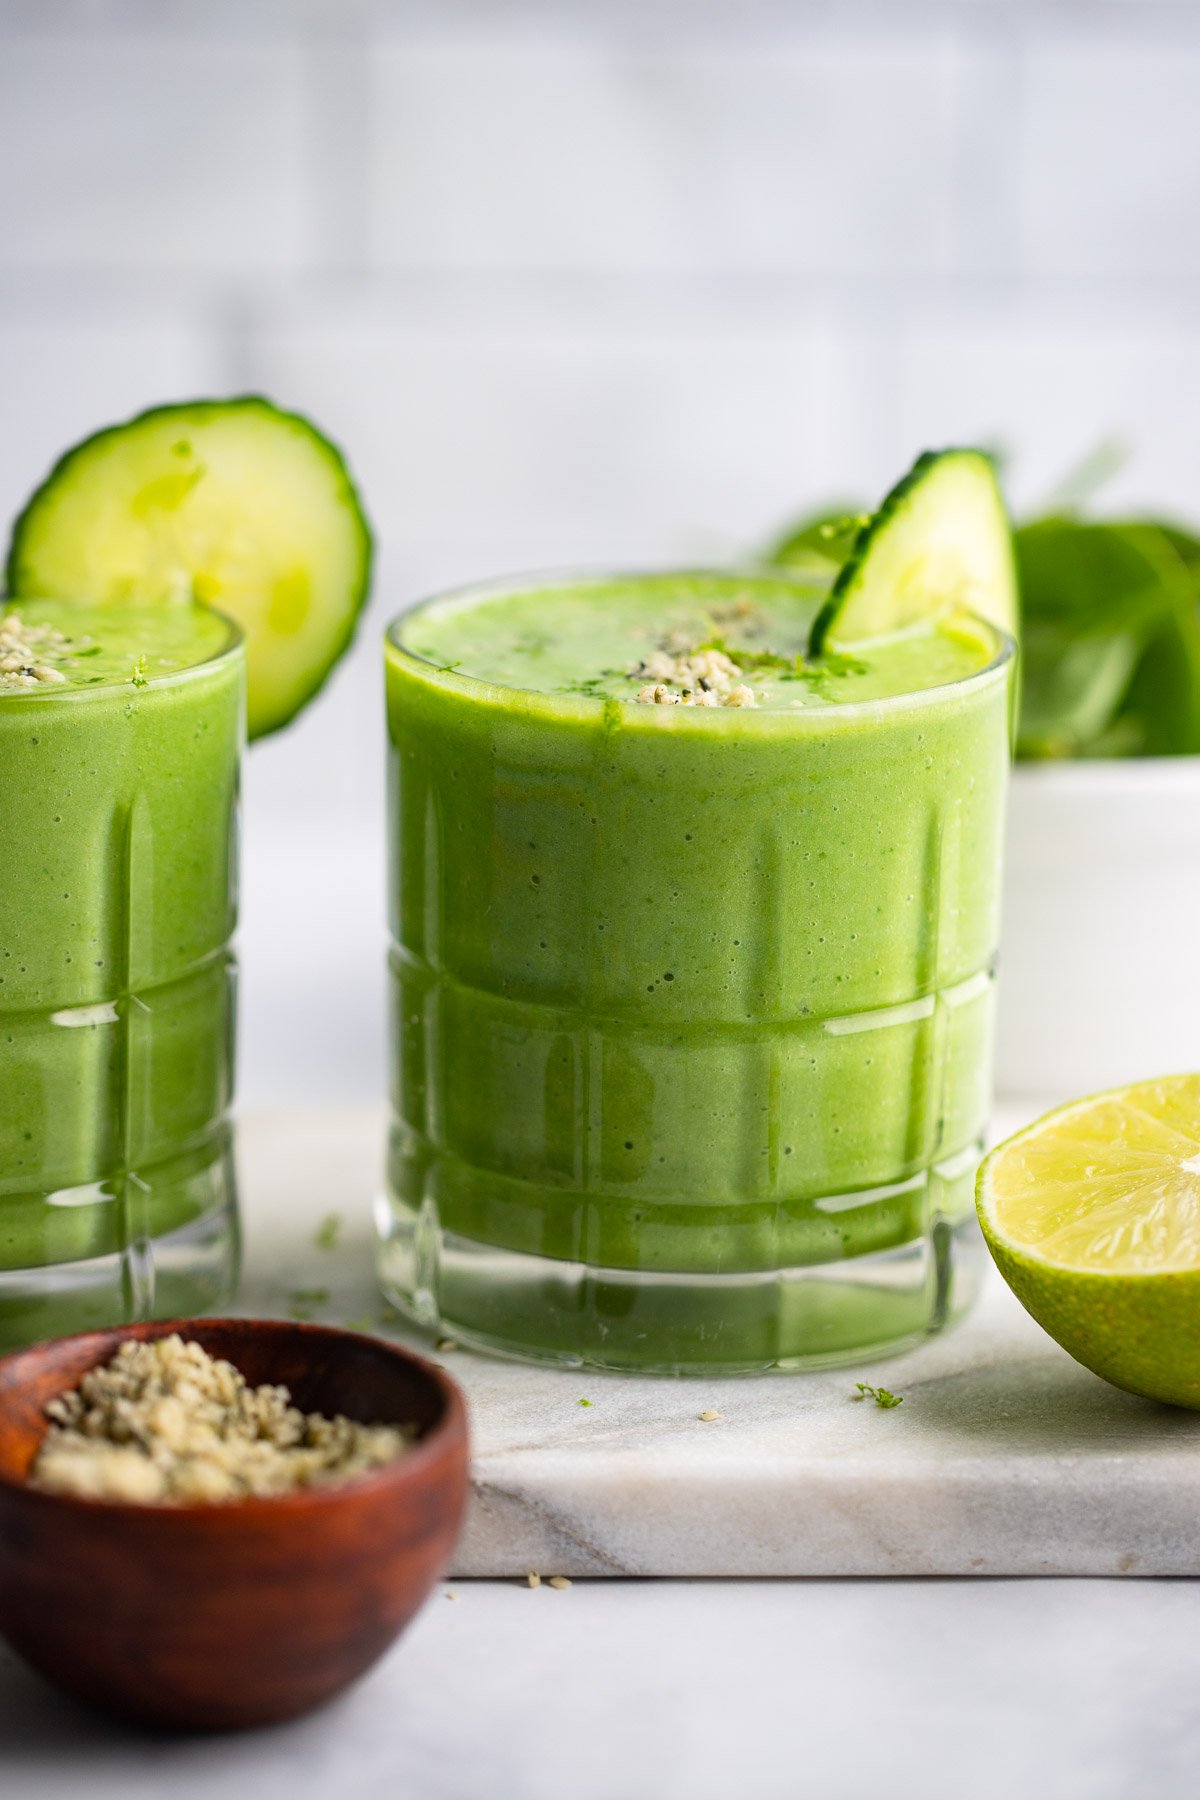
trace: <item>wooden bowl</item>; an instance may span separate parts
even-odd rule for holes
[[[254,1726],[295,1716],[328,1700],[369,1668],[409,1622],[445,1570],[459,1531],[468,1490],[466,1413],[458,1388],[441,1370],[401,1348],[347,1331],[285,1322],[201,1319],[143,1324],[39,1344],[0,1360],[0,1634],[43,1676],[88,1703],[161,1726],[216,1730]],[[345,1485],[220,1505],[154,1506],[99,1502],[39,1491],[26,1481],[46,1427],[43,1407],[128,1340],[151,1341],[175,1332],[234,1364],[251,1384],[284,1383],[300,1407],[380,1423],[417,1423],[420,1440],[395,1463]]]

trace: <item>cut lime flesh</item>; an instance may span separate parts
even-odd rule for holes
[[[1018,1297],[1043,1327],[1078,1360],[1119,1387],[1177,1404],[1200,1408],[1200,1075],[1181,1075],[1137,1084],[1063,1107],[991,1152],[979,1173],[978,1208],[982,1228],[996,1263]]]
[[[254,395],[225,400],[203,400],[157,408],[86,439],[66,454],[31,498],[14,526],[6,568],[9,594],[51,596],[94,603],[199,600],[231,616],[247,639],[249,736],[258,738],[287,724],[315,694],[351,640],[369,589],[373,543],[360,501],[342,456],[310,422]]]
[[[924,453],[861,530],[827,600],[814,622],[809,653],[818,655],[825,649],[846,649],[888,636],[956,609],[966,609],[1012,635],[1017,626],[1017,593],[1011,533],[992,463],[984,453],[970,448]]]

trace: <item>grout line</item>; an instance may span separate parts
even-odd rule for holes
[[[848,274],[769,268],[690,267],[671,271],[580,267],[356,269],[319,266],[294,274],[175,271],[148,267],[106,268],[65,263],[36,268],[5,265],[0,245],[0,320],[32,316],[43,324],[103,323],[106,309],[115,319],[159,310],[181,315],[198,309],[297,312],[309,306],[334,309],[366,304],[392,310],[398,328],[425,324],[425,309],[447,328],[482,322],[502,330],[525,321],[542,336],[547,317],[581,323],[602,319],[614,337],[678,324],[681,311],[703,331],[711,325],[735,331],[774,320],[801,327],[837,319],[854,327],[888,323],[899,312],[1013,306],[1013,271],[963,268],[955,272]],[[1180,323],[1195,327],[1200,306],[1200,273],[1055,276],[1032,271],[1020,277],[1020,313],[1062,313],[1064,322],[1176,314]]]
[[[1003,25],[1029,26],[1047,33],[1136,25],[1137,32],[1196,37],[1194,8],[1183,0],[902,0],[753,0],[730,7],[727,0],[607,0],[600,10],[593,0],[171,0],[169,7],[156,0],[55,0],[4,0],[0,8],[0,38],[97,41],[119,34],[158,41],[327,42],[331,26],[392,36],[487,37],[492,43],[509,30],[553,28],[556,37],[612,38],[677,47],[685,33],[689,41],[769,38],[783,30],[847,36],[876,31],[914,33],[951,24],[969,34]]]

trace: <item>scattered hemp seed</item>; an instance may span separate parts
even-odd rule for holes
[[[450,1601],[456,1601],[458,1597],[456,1590],[445,1590],[445,1598]]]
[[[698,1415],[699,1420],[703,1422],[712,1422],[721,1421],[723,1417],[720,1411],[713,1409],[706,1409]]]
[[[644,681],[634,698],[641,704],[678,704],[707,707],[726,706],[756,706],[757,699],[752,689],[740,680],[744,670],[721,649],[709,647],[680,648],[678,639],[673,633],[661,646],[627,672],[630,677]]]
[[[375,1327],[375,1320],[372,1314],[367,1313],[347,1322],[345,1329],[361,1333],[372,1333]]]
[[[879,1408],[890,1409],[903,1404],[903,1396],[895,1395],[885,1388],[873,1386],[864,1382],[857,1382],[856,1391],[850,1398],[855,1401],[872,1399]]]
[[[445,1337],[436,1341],[435,1347],[439,1352],[448,1353],[455,1351],[459,1348],[457,1341],[449,1337]]]
[[[173,1335],[149,1343],[125,1342],[109,1362],[84,1374],[77,1388],[50,1401],[45,1410],[50,1425],[29,1479],[37,1488],[84,1498],[140,1504],[224,1503],[343,1482],[378,1469],[402,1455],[415,1436],[416,1426],[366,1425],[339,1415],[305,1414],[293,1405],[287,1387],[264,1385],[252,1389],[234,1365],[211,1357],[200,1345]]]
[[[570,1579],[560,1575],[556,1575],[548,1578],[548,1585],[553,1589],[560,1591],[564,1591],[568,1589],[573,1585]]]
[[[46,655],[63,651],[70,640],[55,627],[25,625],[17,611],[9,610],[0,617],[0,688],[32,688],[40,685],[63,684],[69,679],[63,672],[45,661]]]
[[[527,1586],[531,1589],[538,1589],[541,1585],[541,1576],[535,1571],[529,1571],[526,1578]]]
[[[339,1243],[344,1221],[339,1213],[329,1213],[323,1218],[314,1235],[314,1243],[317,1248],[328,1250],[334,1250]]]
[[[710,616],[715,624],[722,628],[735,627],[753,630],[765,629],[766,623],[765,617],[749,596],[742,594],[731,601],[711,610]]]

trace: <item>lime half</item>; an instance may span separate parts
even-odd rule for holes
[[[1146,1081],[1073,1103],[1048,1115],[993,1150],[979,1170],[977,1204],[984,1235],[1001,1273],[1032,1316],[1078,1361],[1122,1389],[1200,1410],[1200,1073]]]

